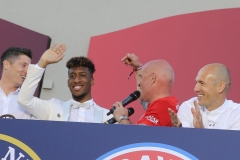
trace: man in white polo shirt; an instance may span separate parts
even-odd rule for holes
[[[227,100],[226,97],[231,85],[231,80],[229,71],[225,65],[217,63],[212,63],[214,64],[209,64],[200,69],[196,78],[196,84],[194,90],[197,94],[197,97],[192,98],[189,100],[182,103],[177,114],[170,109],[169,108],[169,112],[172,122],[173,126],[178,127],[198,128],[215,129],[240,130],[240,104],[235,103],[231,100]]]
[[[20,87],[24,81],[27,74],[28,65],[31,63],[32,54],[31,50],[25,48],[9,47],[1,56],[1,64],[2,74],[0,82],[0,116],[5,115],[11,115],[18,119],[31,119],[33,118],[31,114],[27,112],[24,108],[17,103],[17,100],[20,89]]]

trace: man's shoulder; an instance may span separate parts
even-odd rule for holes
[[[62,106],[63,105],[67,103],[71,103],[71,100],[67,101],[63,101],[59,99],[55,98],[53,98],[48,101],[52,101],[50,102],[53,103],[55,106],[57,104]]]
[[[233,110],[235,112],[240,112],[240,104],[232,101],[233,100],[227,100],[228,109]]]
[[[194,105],[194,101],[197,100],[197,97],[194,97],[190,98],[190,99],[185,101],[181,104],[179,108],[192,108]]]
[[[240,123],[236,121],[240,121],[240,104],[238,103],[236,103],[231,100],[227,100],[226,106],[227,104],[227,109],[225,110],[225,114],[229,115],[228,116],[228,118],[230,118],[234,123],[235,124],[239,123],[238,124]]]
[[[110,111],[108,110],[110,109],[107,109],[98,105],[97,103],[93,102],[94,104],[94,106],[96,109],[103,110],[106,112]]]
[[[197,97],[194,97],[190,98],[190,99],[183,102],[184,103],[188,103],[186,104],[191,103],[192,104],[196,99],[197,101]]]
[[[177,110],[178,104],[178,102],[176,98],[172,96],[167,96],[169,97],[160,98],[156,100],[149,104],[149,106],[147,108],[146,112],[155,110],[159,111],[163,111],[169,108],[174,109],[172,110]]]
[[[151,103],[149,104],[151,105],[153,105],[161,103],[167,104],[166,103],[172,104],[175,103],[177,104],[178,102],[177,98],[173,96],[166,96],[168,97],[159,98],[154,101]]]
[[[185,120],[190,118],[190,120],[192,116],[191,109],[192,108],[194,107],[194,100],[197,100],[197,97],[194,97],[190,99],[186,101],[185,101],[179,106],[177,116],[178,114],[178,118],[181,120],[185,119]]]

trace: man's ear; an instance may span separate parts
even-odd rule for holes
[[[10,66],[10,62],[8,60],[4,60],[3,63],[3,68],[4,70],[8,70]]]
[[[94,84],[94,78],[92,76],[91,81],[91,86],[95,85]]]
[[[151,82],[152,84],[156,82],[156,75],[157,74],[153,73],[151,75]]]
[[[221,81],[218,85],[218,89],[217,87],[218,91],[219,95],[221,93],[225,90],[226,86],[226,83],[222,82]]]

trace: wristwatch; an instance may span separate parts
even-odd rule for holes
[[[121,124],[121,121],[124,120],[129,120],[129,117],[125,115],[121,115],[123,116],[120,116],[119,120],[119,124]]]

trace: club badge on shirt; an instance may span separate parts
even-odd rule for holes
[[[153,116],[151,115],[149,115],[145,117],[146,119],[150,121],[156,125],[157,125],[157,124],[159,120]]]

